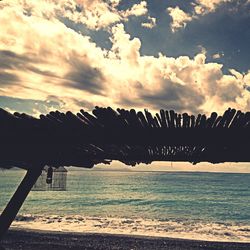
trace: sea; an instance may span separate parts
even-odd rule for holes
[[[12,225],[12,228],[19,228],[67,232],[123,234],[191,239],[215,241],[250,242],[250,174],[221,173],[175,172],[97,171],[88,170],[84,171],[69,171],[67,175],[67,191],[31,191],[19,213]],[[3,210],[25,173],[19,170],[0,170],[0,212]]]

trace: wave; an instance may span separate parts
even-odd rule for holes
[[[228,223],[193,221],[185,220],[187,221],[175,220],[156,220],[137,218],[124,218],[102,217],[89,217],[77,215],[68,216],[52,215],[37,215],[25,214],[23,215],[18,215],[12,225],[12,228],[21,228],[39,230],[43,230],[67,232],[88,233],[98,233],[121,234],[148,236],[165,237],[189,239],[216,241],[245,242],[250,242],[250,225],[232,223]]]

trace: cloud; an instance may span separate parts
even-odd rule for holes
[[[154,109],[162,107],[171,107],[181,112],[187,111],[192,112],[197,112],[199,111],[208,112],[213,109],[222,111],[229,106],[233,106],[237,108],[245,109],[247,104],[248,94],[244,89],[242,82],[233,75],[225,75],[222,71],[222,65],[217,63],[206,63],[206,54],[202,53],[198,54],[193,58],[183,56],[176,58],[172,58],[162,55],[158,57],[140,56],[140,41],[136,38],[132,39],[124,30],[123,25],[117,25],[113,30],[113,46],[110,55],[110,68],[105,69],[105,73],[111,71],[112,77],[107,77],[107,79],[113,79],[109,82],[112,86],[112,81],[123,83],[123,92],[119,91],[115,96],[118,97],[116,102],[125,106],[132,104],[139,107],[146,107],[145,103]],[[119,76],[113,71],[120,71]],[[114,93],[116,88],[114,82]]]
[[[147,3],[146,1],[142,1],[138,4],[135,4],[129,9],[125,11],[123,11],[121,12],[122,16],[126,18],[130,16],[139,16],[146,15],[148,11],[147,8]]]
[[[37,115],[41,113],[47,113],[51,111],[51,110],[60,109],[63,105],[63,101],[62,101],[56,97],[50,96],[47,97],[49,98],[45,100],[27,99],[18,98],[7,96],[0,96],[0,107],[1,107],[12,112],[18,112],[22,113],[24,109],[29,114]]]
[[[50,95],[57,93],[70,102],[69,108],[76,109],[76,105],[70,99],[78,95],[80,101],[91,93],[96,92],[100,93],[101,88],[101,74],[98,68],[100,54],[103,59],[103,51],[90,41],[89,37],[80,35],[68,28],[58,20],[54,18],[50,20],[45,18],[31,15],[28,16],[24,14],[22,9],[10,6],[7,6],[1,10],[0,21],[2,25],[2,31],[0,35],[0,44],[1,56],[0,58],[1,66],[6,72],[1,71],[1,79],[0,92],[10,96],[14,93],[20,98],[30,98],[31,95],[36,99],[44,100]],[[8,21],[10,16],[12,17],[12,22]],[[95,89],[97,81],[100,85]],[[6,83],[9,86],[5,87]]]
[[[150,103],[156,110],[163,109],[172,109],[178,112],[190,112],[196,114],[200,112],[199,107],[204,103],[205,99],[203,95],[200,95],[198,91],[194,88],[190,88],[189,86],[176,83],[169,79],[167,80],[162,80],[161,84],[163,89],[156,93],[148,93],[146,92],[140,96],[142,99]]]
[[[185,27],[187,23],[188,22],[192,20],[192,16],[191,16],[185,12],[177,6],[175,7],[169,7],[167,8],[167,12],[168,12],[172,19],[171,28],[172,32],[174,32],[179,29]]]
[[[131,8],[124,10],[119,10],[120,0],[110,0],[106,1],[100,0],[62,0],[58,1],[54,0],[48,1],[29,1],[15,0],[9,3],[1,3],[1,6],[14,6],[15,5],[22,8],[25,15],[30,16],[35,16],[51,20],[54,18],[58,18],[62,17],[67,18],[72,21],[79,24],[84,24],[90,29],[97,30],[106,28],[113,24],[123,21],[123,22],[128,21],[128,18],[132,16],[137,16],[146,15],[148,11],[146,1],[142,1],[137,4],[133,4]]]
[[[200,15],[204,15],[215,11],[221,4],[226,3],[232,2],[234,0],[196,0],[193,5],[194,5],[194,10],[195,14]]]
[[[113,23],[120,22],[123,18],[120,12],[116,8],[119,3],[118,1],[112,1],[111,3],[99,0],[90,1],[86,0],[84,1],[66,1],[66,5],[61,2],[59,9],[58,14],[68,18],[76,23],[80,23],[85,24],[88,28],[97,30],[103,28],[107,27]],[[76,7],[78,10],[77,12],[75,11]]]
[[[108,31],[110,35],[111,49],[100,48],[87,36],[76,32],[65,25],[54,14],[54,9],[48,7],[48,12],[43,14],[38,7],[32,7],[29,11],[22,5],[14,6],[8,5],[0,10],[0,21],[1,25],[0,42],[0,94],[8,98],[12,96],[20,101],[3,99],[1,105],[8,105],[11,110],[22,110],[28,112],[46,112],[52,109],[69,110],[75,112],[82,108],[90,109],[95,106],[106,106],[132,108],[158,110],[159,108],[172,109],[181,112],[190,112],[194,113],[201,112],[210,113],[213,109],[221,112],[229,106],[245,111],[250,108],[250,93],[245,86],[250,86],[250,71],[244,74],[243,80],[232,70],[227,74],[223,73],[221,64],[206,61],[206,53],[199,53],[192,58],[186,56],[172,57],[161,54],[157,56],[147,56],[141,54],[141,40],[136,37],[132,37],[127,33],[123,24],[119,23],[112,26]],[[37,102],[42,106],[47,100],[56,102],[46,108],[40,108],[33,111],[31,107]],[[28,104],[19,100],[29,100]],[[95,2],[88,1],[89,6]],[[112,3],[117,7],[118,1]],[[79,8],[78,12],[84,11]]]
[[[146,28],[151,29],[156,26],[156,18],[152,17],[149,16],[148,19],[148,21],[141,24],[141,26]]]
[[[36,73],[39,74],[47,76],[56,77],[56,75],[52,72],[48,70],[42,70],[34,66],[35,63],[39,63],[39,59],[38,61],[30,52],[30,55],[26,54],[18,54],[12,51],[8,50],[0,50],[0,69],[5,70],[3,71],[18,70],[26,71],[30,72],[31,71]],[[16,78],[15,82],[17,79],[18,81],[18,77],[13,74],[13,79]],[[4,74],[10,75],[12,75],[8,73]]]
[[[243,80],[244,76],[244,75],[234,69],[229,69],[229,72],[234,76],[235,76],[236,79]]]
[[[207,53],[207,52],[206,48],[201,45],[199,45],[197,46],[200,51],[200,53],[206,55]]]
[[[125,32],[124,29],[124,25],[122,24],[118,24],[112,28],[112,33],[113,35],[111,39],[110,39],[113,45],[109,54],[112,58],[114,57],[118,59],[127,61],[133,65],[137,65],[139,56],[140,56],[139,50],[141,46],[141,41],[137,38],[130,40],[130,35]]]
[[[221,58],[221,54],[217,53],[213,54],[212,57],[213,59],[217,59]]]
[[[22,67],[23,69],[23,64],[25,64],[25,62],[29,62],[31,60],[26,56],[19,55],[10,50],[0,50],[0,68],[6,70],[13,69],[18,67],[18,68]]]
[[[71,69],[64,77],[65,83],[67,86],[71,86],[78,89],[84,90],[93,94],[101,94],[103,90],[103,84],[105,80],[101,71],[98,69],[90,66],[88,61],[84,59],[80,58],[79,59],[76,54],[76,56],[72,57],[70,61]]]
[[[172,32],[175,32],[180,29],[186,27],[187,23],[200,18],[205,15],[215,12],[220,7],[224,4],[228,4],[233,2],[237,2],[236,7],[228,9],[232,11],[237,10],[237,8],[247,6],[250,2],[245,0],[239,1],[235,0],[197,0],[195,1],[191,3],[192,7],[192,9],[190,13],[188,13],[182,10],[179,6],[171,7],[167,8],[167,11],[172,18],[172,22],[170,25]]]
[[[4,72],[0,72],[0,86],[3,85],[3,86],[6,85],[13,84],[19,81],[19,80],[18,76],[12,73],[9,73],[5,71]]]

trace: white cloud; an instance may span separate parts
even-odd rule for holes
[[[60,10],[61,14],[67,17],[75,22],[85,24],[88,28],[93,29],[98,29],[105,28],[115,23],[122,21],[127,21],[129,17],[134,16],[139,16],[146,15],[148,11],[147,9],[147,5],[146,1],[142,1],[138,4],[134,4],[130,9],[124,10],[118,10],[117,6],[119,5],[120,1],[116,0],[107,1],[97,0],[92,1],[86,0],[78,1],[68,0],[64,0],[68,5],[61,3]],[[78,5],[80,11],[77,13],[74,11]]]
[[[57,99],[62,110],[70,109],[76,111],[83,106],[87,108],[95,105],[104,106],[109,105],[113,107],[122,106],[128,108],[134,107],[139,109],[146,108],[156,111],[160,108],[171,109],[181,112],[210,112],[214,110],[221,112],[229,106],[245,111],[250,108],[250,92],[244,87],[250,84],[250,71],[244,75],[244,82],[233,70],[228,76],[222,72],[222,64],[206,62],[206,57],[205,53],[199,53],[193,58],[182,56],[175,58],[159,54],[159,57],[141,55],[140,51],[141,43],[140,39],[131,37],[124,29],[124,25],[119,23],[110,29],[112,46],[110,50],[102,49],[92,42],[89,37],[82,35],[67,27],[55,17],[46,17],[42,15],[25,15],[22,7],[2,7],[0,14],[1,31],[0,36],[0,66],[1,70],[0,85],[0,94],[6,96],[13,96],[25,99],[50,100],[51,96]]]
[[[185,27],[187,23],[188,22],[192,20],[192,16],[191,16],[185,12],[177,6],[175,7],[168,7],[167,10],[172,19],[171,28],[172,32],[174,32],[179,29]]]
[[[88,28],[93,29],[99,29],[107,27],[112,24],[121,21],[123,17],[116,8],[119,3],[120,2],[114,1],[110,3],[99,0],[89,1],[88,0],[82,1],[64,0],[67,4],[60,2],[59,13],[64,16],[77,23],[85,24]],[[79,11],[77,12],[74,10],[78,7]]]
[[[221,4],[229,2],[231,2],[234,0],[196,0],[194,4],[194,10],[195,14],[199,15],[203,15],[207,14],[211,12],[214,12]]]
[[[113,6],[115,7],[119,5],[121,1],[122,0],[109,0],[109,3]]]
[[[218,53],[216,53],[212,55],[213,60],[214,59],[218,59],[221,58],[221,55]]]
[[[142,26],[143,27],[151,29],[156,26],[156,18],[152,17],[149,16],[148,19],[148,21],[141,24]]]
[[[3,2],[0,3],[0,6],[10,6],[18,8],[23,10],[27,15],[31,15],[48,19],[52,19],[58,17],[65,17],[76,23],[81,23],[86,25],[90,29],[94,29],[96,30],[106,28],[111,25],[118,22],[123,21],[127,21],[130,16],[137,16],[146,15],[148,11],[146,1],[142,1],[138,4],[134,4],[130,9],[124,10],[118,10],[118,6],[121,0],[111,0],[107,1],[99,0],[62,0],[58,1],[54,0],[46,1],[32,1],[16,0],[12,0],[7,3]]]
[[[146,56],[140,56],[140,52],[141,41],[137,38],[132,38],[124,30],[124,26],[120,24],[116,26],[112,29],[112,40],[113,46],[106,59],[107,61],[103,70],[109,82],[109,86],[112,86],[113,98],[113,103],[130,106],[131,104],[138,107],[143,107],[148,106],[154,109],[162,108],[174,108],[180,111],[196,112],[200,110],[205,112],[209,112],[214,109],[221,112],[229,106],[246,110],[249,97],[249,92],[245,90],[241,80],[232,75],[224,75],[221,69],[223,65],[216,63],[206,63],[206,54],[200,53],[194,59],[184,56],[173,58],[162,55],[158,57]]]
[[[126,18],[130,16],[141,16],[147,14],[147,3],[146,1],[142,1],[138,4],[135,4],[129,9],[125,11],[123,11],[121,12],[124,17]]]
[[[244,76],[244,75],[234,69],[229,69],[229,72],[238,79],[241,80],[243,80]]]
[[[192,3],[193,8],[190,14],[180,9],[179,6],[174,7],[170,7],[167,9],[169,14],[172,18],[173,21],[170,25],[173,32],[185,27],[187,23],[199,18],[203,16],[216,11],[219,6],[226,3],[232,2],[234,0],[197,0]]]

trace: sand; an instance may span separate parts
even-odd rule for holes
[[[11,229],[4,237],[0,246],[0,250],[49,250],[51,249],[56,250],[69,249],[73,250],[84,249],[89,250],[96,249],[111,250],[115,249],[134,250],[139,250],[143,249],[152,250],[158,249],[175,250],[196,250],[200,249],[205,250],[246,250],[250,250],[250,243],[217,242],[188,240],[168,238],[147,237],[141,236],[120,235],[100,234],[91,234],[67,233],[43,231],[23,230],[15,230]]]

